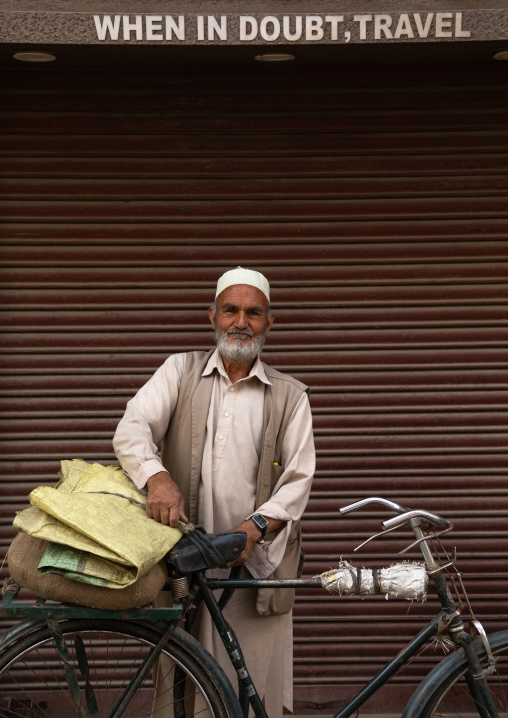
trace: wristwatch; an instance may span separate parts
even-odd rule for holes
[[[269,521],[265,517],[260,514],[254,514],[250,518],[261,532],[261,535],[257,542],[258,543],[263,543],[266,533]]]

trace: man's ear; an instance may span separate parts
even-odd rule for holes
[[[215,328],[215,324],[213,316],[214,315],[214,311],[212,306],[210,306],[208,310],[209,320],[214,330]]]
[[[267,326],[266,333],[268,334],[273,324],[275,317],[276,316],[272,313],[271,312],[267,320]]]

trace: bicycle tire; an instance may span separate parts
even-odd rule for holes
[[[94,704],[98,718],[108,716],[153,645],[159,642],[163,629],[143,623],[93,618],[68,620],[59,623],[68,651],[68,661],[74,669],[78,684],[79,698],[73,698],[65,674],[63,663],[56,649],[53,637],[47,626],[36,628],[27,635],[16,638],[5,646],[0,659],[0,718],[66,718],[94,714]],[[155,689],[152,670],[122,714],[126,718],[172,718],[190,718],[195,711],[202,718],[242,718],[241,710],[233,688],[222,670],[210,654],[193,637],[176,627],[164,647],[158,670],[159,690]],[[173,701],[173,694],[184,695],[181,686],[174,683],[175,672],[177,676],[185,675],[185,704]],[[82,650],[75,651],[80,639],[84,644],[87,660],[83,667]],[[79,711],[79,699],[86,710]]]
[[[456,718],[486,715],[478,707],[472,697],[464,677],[468,666],[463,650],[459,649],[440,662],[423,680],[411,698],[403,713],[401,718],[433,718],[433,716]],[[495,671],[488,679],[488,684],[494,699],[500,718],[508,715],[508,631],[502,631],[488,636],[492,652],[498,660]],[[481,639],[477,639],[482,665],[487,666],[486,653]]]

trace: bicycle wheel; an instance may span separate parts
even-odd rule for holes
[[[432,718],[436,716],[443,718],[472,718],[488,716],[471,696],[465,677],[468,665],[462,649],[455,652],[442,661],[427,675],[413,695],[401,718]],[[500,718],[508,717],[508,631],[503,631],[488,636],[492,652],[497,660],[494,673],[487,680]],[[481,653],[482,665],[486,668],[488,664],[484,649]],[[475,642],[482,648],[481,638]]]
[[[0,658],[0,718],[71,718],[88,716],[107,717],[124,694],[129,683],[161,635],[154,627],[131,622],[97,619],[76,619],[59,623],[68,652],[67,661],[73,669],[77,684],[74,696],[67,680],[64,663],[60,657],[48,627],[39,628],[8,645]],[[196,640],[178,628],[171,635],[156,666],[150,672],[121,715],[127,718],[185,718],[198,714],[200,718],[241,718],[241,711],[235,693],[222,670],[212,657]]]

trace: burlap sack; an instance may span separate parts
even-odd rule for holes
[[[107,580],[108,584],[99,582],[103,586],[117,589],[125,587],[133,583],[160,561],[182,536],[182,531],[160,523],[148,517],[146,513],[146,497],[134,484],[118,465],[105,466],[97,463],[90,464],[80,459],[62,461],[62,476],[56,487],[40,486],[33,490],[29,496],[32,506],[16,514],[13,525],[20,531],[50,542],[66,545],[89,554],[80,573]]]
[[[160,561],[150,571],[128,587],[120,589],[114,589],[95,586],[74,581],[67,578],[49,574],[43,575],[37,569],[48,542],[23,533],[18,533],[10,546],[7,557],[10,574],[17,583],[29,589],[38,596],[60,602],[87,606],[92,608],[113,609],[124,609],[138,607],[151,602],[163,587],[167,578],[167,568],[164,561]]]

